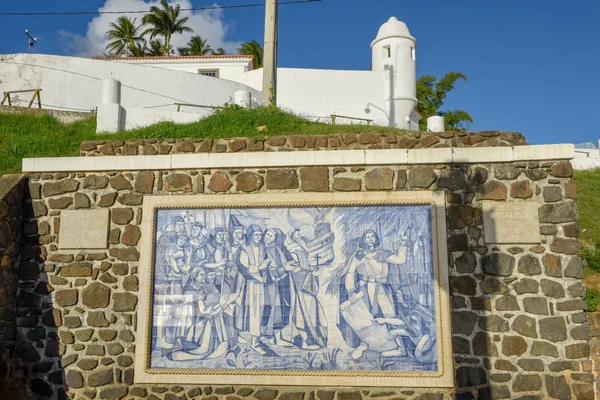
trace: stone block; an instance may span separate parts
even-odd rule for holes
[[[563,341],[567,339],[567,330],[566,323],[564,317],[552,317],[539,320],[540,336],[542,339],[546,339],[550,341],[555,342]]]
[[[108,247],[108,238],[109,214],[108,210],[69,210],[61,212],[59,242],[59,248],[64,249],[104,249]]]
[[[267,189],[272,190],[297,189],[299,186],[298,178],[296,170],[292,169],[271,169],[267,171],[266,180]]]
[[[428,188],[436,181],[437,177],[435,171],[432,167],[426,166],[420,167],[413,167],[409,169],[408,182],[411,187],[418,188]]]
[[[83,290],[82,297],[82,303],[88,307],[93,309],[98,308],[104,308],[108,306],[110,298],[110,288],[98,282],[93,282]]]
[[[507,187],[503,183],[496,181],[490,181],[485,184],[479,188],[479,194],[478,196],[480,200],[506,200],[507,196]]]
[[[507,335],[503,337],[502,344],[502,353],[506,356],[520,356],[527,351],[527,344],[524,338],[520,336],[511,336]]]
[[[393,190],[393,185],[394,171],[390,168],[375,168],[365,174],[365,188],[368,190]]]
[[[493,201],[482,201],[483,216],[484,238],[486,243],[540,243],[541,239],[540,234],[538,214],[538,206],[536,202],[515,202],[501,203]]]
[[[514,392],[539,391],[542,387],[542,381],[539,375],[524,375],[522,374],[517,376],[513,382],[512,388]]]
[[[514,257],[504,253],[493,253],[482,258],[481,263],[482,268],[484,273],[492,275],[501,276],[507,276],[511,275],[514,269],[515,265],[515,261]]]
[[[260,190],[263,186],[264,182],[263,178],[259,175],[255,173],[251,172],[243,172],[235,176],[236,184],[236,190],[239,191],[248,193]]]
[[[565,376],[554,376],[546,375],[545,377],[546,387],[548,394],[553,398],[561,400],[571,400],[571,394],[569,386],[566,381]]]
[[[340,177],[335,177],[333,183],[333,190],[338,191],[360,191],[361,187],[361,181],[357,179],[348,178]]]
[[[512,198],[519,198],[526,199],[532,197],[533,193],[528,180],[522,180],[524,181],[519,181],[511,184],[510,194]]]
[[[514,320],[512,324],[512,329],[516,332],[524,336],[534,338],[538,338],[537,330],[536,328],[537,324],[535,319],[531,317],[523,315],[518,315]]]

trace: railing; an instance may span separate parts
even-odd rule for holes
[[[203,108],[218,109],[222,109],[225,107],[219,106],[201,105],[185,103],[175,103],[173,104],[177,105],[177,112],[180,112],[181,107],[184,106],[194,107]]]
[[[338,115],[331,115],[332,123],[334,126],[336,123],[337,118],[341,118],[353,120],[366,121],[368,127],[369,126],[370,126],[373,120],[369,119],[353,117]]]
[[[11,94],[22,93],[27,93],[32,92],[34,93],[28,105],[28,108],[32,108],[31,107],[37,96],[38,105],[38,108],[42,109],[41,105],[40,92],[43,90],[39,88],[38,89],[34,89],[14,91],[10,91],[4,92],[4,96],[2,102],[0,102],[0,105],[4,105],[4,104],[8,99],[8,105],[12,107],[12,104],[10,96]]]

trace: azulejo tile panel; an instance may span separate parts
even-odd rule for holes
[[[188,197],[162,204],[156,197],[148,207],[153,219],[147,226],[150,233],[144,251],[147,260],[146,297],[148,314],[144,316],[145,339],[142,364],[146,375],[199,375],[206,378],[222,375],[260,376],[271,375],[285,380],[287,376],[325,376],[341,378],[355,376],[439,378],[448,374],[444,352],[443,309],[447,309],[447,293],[440,289],[438,206],[432,193],[430,199],[391,199],[386,196],[365,201],[334,200],[318,195],[300,202],[292,197],[277,195],[283,201],[272,201],[271,196],[220,196],[224,202],[207,201],[206,195],[196,203]]]

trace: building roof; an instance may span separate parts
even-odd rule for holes
[[[381,40],[388,38],[398,37],[411,39],[412,41],[416,42],[415,38],[411,36],[407,26],[404,22],[400,21],[394,16],[381,26],[379,30],[376,38],[371,45],[372,45]]]
[[[196,55],[188,56],[155,56],[133,57],[99,57],[94,59],[112,61],[161,61],[190,60],[213,59],[245,59],[252,60],[255,58],[251,55],[238,55],[240,54],[229,55],[216,55],[194,56]]]

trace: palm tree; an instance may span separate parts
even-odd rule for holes
[[[221,47],[216,50],[212,50],[212,54],[215,55],[225,55],[225,50]]]
[[[118,56],[127,55],[130,48],[143,40],[143,33],[140,32],[143,25],[136,25],[136,19],[132,19],[122,16],[117,19],[117,21],[110,24],[111,29],[107,31],[107,37],[111,41],[106,47],[110,54]]]
[[[160,41],[162,40],[157,39],[150,41],[150,47],[146,50],[146,55],[151,56],[162,56],[166,54],[168,54],[171,52],[166,52],[166,49],[164,43]]]
[[[150,13],[145,15],[143,19],[144,24],[152,26],[143,33],[150,33],[150,39],[153,39],[157,36],[163,36],[165,40],[164,45],[165,55],[169,55],[171,51],[171,41],[172,35],[176,33],[193,32],[193,29],[185,25],[188,21],[190,17],[180,17],[180,5],[174,6],[168,4],[167,0],[160,0],[160,7],[154,6],[150,7]]]
[[[214,53],[209,44],[207,44],[207,40],[203,39],[199,36],[193,36],[187,44],[187,46],[178,48],[179,55],[185,56],[186,55],[202,56]]]
[[[147,43],[145,40],[142,42],[140,42],[129,47],[128,52],[131,57],[143,57],[147,55],[148,48],[147,47]]]
[[[254,62],[255,68],[259,68],[263,67],[263,49],[259,43],[254,40],[248,42],[242,43],[241,47],[238,49],[238,53],[244,55],[252,55],[254,58]]]

